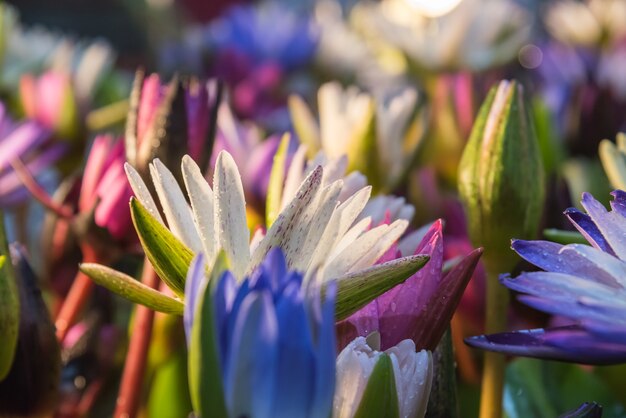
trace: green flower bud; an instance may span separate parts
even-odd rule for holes
[[[532,120],[525,104],[521,85],[514,81],[503,81],[496,87],[492,88],[475,121],[469,141],[464,151],[459,168],[459,190],[467,213],[470,237],[475,245],[485,247],[485,261],[490,264],[496,263],[501,272],[511,269],[518,259],[509,248],[510,238],[530,239],[535,235],[541,217],[544,198],[544,172],[537,139]]]

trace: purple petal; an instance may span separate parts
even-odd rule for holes
[[[470,346],[490,351],[499,352],[513,355],[588,364],[596,364],[600,365],[621,363],[626,362],[626,345],[612,344],[598,340],[584,331],[580,326],[571,326],[548,329],[539,329],[525,330],[473,337],[464,340]]]
[[[612,209],[623,217],[626,217],[626,192],[620,190],[616,190],[610,193],[614,198],[614,200],[610,202]]]
[[[7,136],[0,141],[0,170],[7,168],[12,160],[21,156],[34,147],[38,146],[49,137],[48,132],[35,122],[27,121],[18,126],[11,134]]]
[[[613,287],[620,287],[612,275],[586,258],[573,251],[563,251],[563,245],[547,241],[536,241],[512,240],[512,249],[518,253],[522,258],[540,268],[549,272],[562,273],[579,277],[590,277],[597,281]]]
[[[591,245],[610,254],[616,255],[602,234],[589,215],[587,215],[574,208],[569,208],[564,213],[569,220]]]
[[[605,341],[625,345],[626,347],[626,325],[619,325],[610,323],[588,320],[583,320],[581,323],[584,328],[600,339]]]
[[[335,389],[335,358],[336,360],[335,322],[334,318],[337,287],[335,282],[332,282],[327,285],[325,299],[321,307],[321,318],[317,343],[317,372],[315,384],[315,391],[312,404],[313,408],[310,412],[310,417],[315,418],[326,418],[332,407]]]
[[[597,305],[593,305],[586,303],[584,304],[579,301],[567,299],[548,298],[544,298],[533,296],[519,296],[518,300],[523,303],[536,309],[554,315],[560,315],[577,320],[590,319],[607,322],[615,319],[612,314],[597,308]]]
[[[626,260],[626,219],[615,212],[608,212],[602,204],[593,198],[591,194],[587,193],[583,193],[583,197],[581,203],[595,224],[617,256],[621,259]]]

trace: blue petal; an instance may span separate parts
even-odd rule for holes
[[[277,369],[276,388],[276,396],[272,416],[279,418],[303,417],[307,416],[312,400],[315,381],[315,359],[311,331],[300,289],[299,283],[291,282],[286,288],[276,307],[279,327],[279,361]]]
[[[335,387],[336,345],[335,324],[335,303],[337,290],[335,281],[327,284],[325,299],[322,306],[317,345],[317,371],[315,385],[315,393],[310,416],[316,418],[327,418],[332,410]]]
[[[223,273],[216,286],[213,300],[215,313],[215,323],[218,336],[218,343],[221,364],[226,364],[228,351],[227,351],[229,335],[229,321],[237,291],[236,279],[229,270]]]
[[[186,338],[188,346],[189,346],[191,338],[191,332],[194,318],[197,307],[197,303],[201,298],[200,292],[204,291],[206,287],[207,278],[205,273],[204,258],[202,254],[198,254],[192,262],[188,271],[185,284],[185,305],[183,318]]]
[[[271,296],[268,291],[258,292],[254,291],[248,294],[242,303],[238,311],[232,343],[229,347],[229,357],[225,379],[225,392],[230,415],[234,417],[241,417],[270,418],[272,402],[275,394],[275,376],[278,358],[278,327],[276,315]]]
[[[587,240],[591,244],[595,247],[610,254],[615,255],[613,250],[589,215],[587,215],[574,208],[569,208],[564,213],[576,228]]]

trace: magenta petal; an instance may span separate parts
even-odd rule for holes
[[[35,122],[28,121],[21,124],[9,135],[0,141],[0,170],[6,168],[13,159],[20,157],[28,151],[39,145],[48,138],[48,132]]]
[[[111,144],[113,140],[111,136],[107,135],[98,135],[94,140],[90,151],[84,171],[82,181],[79,206],[81,211],[89,210],[95,203],[97,186],[101,178],[106,159],[110,152]]]
[[[418,328],[424,325],[423,318],[425,314],[425,309],[430,300],[436,292],[441,282],[441,271],[443,260],[443,248],[442,221],[435,222],[418,247],[415,254],[425,254],[430,256],[428,263],[419,271],[404,283],[395,287],[382,295],[375,301],[378,305],[379,324],[381,336],[381,346],[383,350],[396,345],[401,341],[407,338],[412,338],[418,332]]]

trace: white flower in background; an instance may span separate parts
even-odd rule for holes
[[[516,57],[520,48],[530,39],[532,18],[526,10],[509,0],[464,0],[448,13],[438,17],[430,17],[418,3],[407,0],[385,0],[379,3],[368,2],[357,5],[352,12],[351,19],[356,27],[366,36],[378,37],[400,49],[419,66],[430,71],[465,69],[479,71],[507,62]]]
[[[383,91],[375,96],[360,90],[354,86],[344,88],[337,82],[322,84],[318,91],[319,122],[302,99],[297,96],[290,96],[289,105],[294,125],[300,139],[308,147],[309,157],[314,156],[320,149],[330,160],[348,156],[348,171],[359,170],[365,174],[371,182],[381,178],[380,173],[384,170],[384,177],[389,183],[380,185],[384,188],[391,188],[411,163],[420,141],[423,132],[422,128],[410,129],[424,115],[418,111],[418,95],[416,90],[407,87],[396,91]]]
[[[279,214],[267,232],[258,230],[251,242],[247,224],[245,203],[240,174],[232,157],[224,151],[217,156],[212,189],[196,164],[188,155],[183,158],[182,171],[190,206],[171,172],[157,158],[150,165],[152,180],[169,227],[173,234],[195,253],[204,252],[208,261],[213,259],[221,247],[230,260],[232,273],[240,279],[247,275],[260,263],[271,248],[280,246],[285,253],[289,269],[304,271],[307,275],[323,281],[344,276],[371,266],[401,237],[409,224],[405,219],[367,229],[371,222],[370,218],[355,222],[369,200],[371,187],[363,187],[344,201],[338,200],[344,184],[343,179],[324,183],[325,168],[316,166],[298,187],[295,196]],[[156,204],[138,173],[127,163],[126,171],[135,195],[154,217],[162,222]]]
[[[399,416],[405,418],[423,417],[426,411],[432,383],[433,373],[432,355],[429,351],[423,350],[419,352],[415,352],[415,343],[411,340],[405,340],[384,352],[377,351],[377,347],[371,347],[373,338],[358,337],[347,346],[337,357],[336,384],[333,418],[349,418],[354,416],[360,405],[371,375],[378,361],[385,355],[389,356],[391,361],[397,394]]]
[[[590,0],[586,1],[560,0],[551,3],[545,15],[545,23],[552,36],[565,43],[576,46],[596,46],[606,42],[610,44],[621,39],[626,33],[626,2],[622,0]]]

